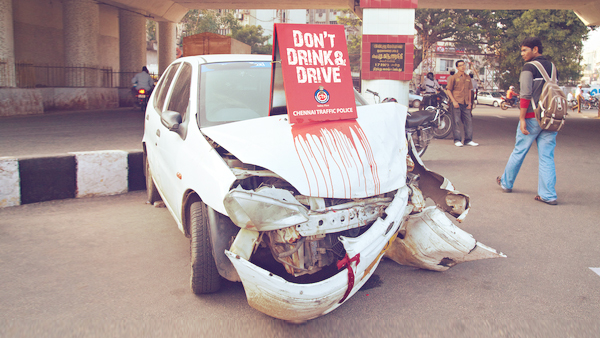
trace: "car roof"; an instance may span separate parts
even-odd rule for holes
[[[272,61],[272,55],[256,54],[211,54],[209,55],[199,55],[195,56],[183,57],[176,60],[179,61],[184,61],[201,64],[207,63],[224,62],[249,61]]]

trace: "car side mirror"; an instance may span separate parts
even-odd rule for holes
[[[170,130],[168,131],[176,131],[180,128],[179,127],[182,122],[182,117],[180,113],[173,111],[164,111],[161,115],[161,121],[164,126]]]

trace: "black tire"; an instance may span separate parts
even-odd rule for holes
[[[191,274],[190,283],[193,293],[198,294],[212,293],[220,290],[221,280],[212,252],[209,230],[209,220],[207,211],[207,207],[202,201],[196,201],[191,204],[189,212],[190,232],[191,236],[190,243],[191,269]]]
[[[494,107],[499,107],[500,106],[497,101],[494,101],[493,104]]]
[[[447,137],[452,131],[452,127],[453,122],[451,117],[450,117],[449,113],[445,113],[439,118],[439,122],[436,127],[433,128],[433,136],[438,139],[443,139]]]
[[[147,200],[149,204],[153,204],[158,201],[162,201],[159,193],[153,181],[151,171],[146,156],[144,156],[145,168],[146,184],[147,196]]]
[[[146,107],[148,106],[144,105],[141,105],[140,108],[142,112],[145,112],[146,111]]]
[[[421,104],[421,101],[419,100],[414,100],[412,103],[412,107],[415,108],[420,108]]]
[[[503,101],[500,105],[501,109],[503,110],[507,110],[508,108],[508,107],[507,103]]]

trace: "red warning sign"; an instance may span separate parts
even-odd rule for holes
[[[343,25],[275,24],[274,41],[274,59],[275,63],[281,62],[281,67],[274,67],[275,72],[282,71],[283,84],[288,115],[291,123],[299,123],[347,119],[355,119],[357,116],[345,35]],[[279,78],[276,73],[273,78],[275,82]],[[278,88],[278,84],[274,83],[271,88]]]

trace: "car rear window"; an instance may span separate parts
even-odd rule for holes
[[[199,123],[202,127],[268,116],[271,75],[271,62],[227,62],[225,63],[214,63],[202,65],[200,75],[200,93],[199,97],[200,119]]]

